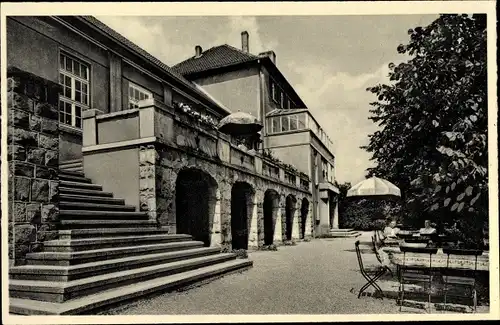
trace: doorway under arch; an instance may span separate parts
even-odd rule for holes
[[[279,206],[279,194],[274,190],[267,190],[264,195],[263,209],[264,217],[264,245],[269,245],[273,244],[274,239],[274,235]]]
[[[215,210],[217,183],[209,174],[199,169],[193,168],[189,168],[180,171],[177,177],[176,184],[176,232],[179,234],[188,234],[192,236],[194,240],[202,241],[206,247],[210,246],[211,231],[210,226],[213,222]]]
[[[250,184],[243,182],[236,182],[233,186],[231,192],[231,226],[232,248],[235,249],[248,249],[249,232],[251,221],[253,208],[254,190]]]

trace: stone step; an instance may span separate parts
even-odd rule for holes
[[[65,194],[60,194],[60,200],[63,201],[79,202],[98,203],[106,204],[111,205],[109,204],[121,205],[125,205],[125,200],[123,199],[106,197],[90,196],[81,195]]]
[[[157,227],[157,222],[153,220],[119,220],[121,219],[114,220],[107,219],[102,220],[88,219],[83,218],[85,219],[61,220],[59,222],[59,229],[63,230],[72,229],[97,228],[110,228],[114,227],[119,228],[142,227]]]
[[[83,159],[81,158],[77,158],[79,159],[75,159],[62,161],[59,162],[59,166],[68,164],[79,163],[83,163]]]
[[[150,243],[158,243],[175,242],[192,240],[190,236],[167,234],[157,234],[155,235],[140,235],[119,237],[101,238],[90,238],[66,240],[55,240],[45,241],[43,244],[43,248],[45,252],[76,252],[90,250],[118,247],[123,247],[133,245],[142,245]]]
[[[220,253],[220,248],[216,247],[203,247],[178,251],[166,252],[136,256],[105,260],[70,266],[44,265],[25,265],[12,268],[8,271],[10,279],[23,280],[60,281],[71,281],[83,278],[100,275],[111,272],[115,272],[154,265],[158,264],[183,260],[191,258],[216,254]]]
[[[89,184],[92,183],[91,179],[87,178],[83,176],[79,176],[62,173],[59,173],[59,179],[61,180],[74,182],[83,183]]]
[[[94,184],[81,183],[77,182],[70,181],[66,181],[62,180],[64,181],[60,181],[60,186],[63,187],[69,188],[82,189],[93,190],[102,191],[102,185]]]
[[[74,161],[70,161],[60,162],[59,164],[59,168],[62,169],[78,167],[83,167],[83,161],[80,161],[76,160]]]
[[[83,173],[84,171],[83,167],[73,167],[69,168],[66,168],[63,170],[68,171]]]
[[[179,241],[181,242],[176,242],[153,244],[119,247],[98,249],[78,252],[46,252],[28,253],[26,256],[26,261],[28,265],[56,265],[65,266],[81,264],[124,257],[137,256],[137,254],[151,254],[161,252],[176,251],[203,247],[203,242],[197,241]]]
[[[328,237],[333,238],[355,238],[361,236],[361,233],[356,231],[348,231],[350,232],[344,231],[339,232],[335,231],[331,231]]]
[[[163,228],[154,228],[150,227],[148,228],[108,228],[86,229],[59,230],[58,235],[59,239],[73,239],[94,238],[98,237],[105,238],[109,238],[127,236],[154,234],[167,234],[169,229]],[[187,240],[193,238],[189,235],[182,234],[178,236],[185,236]]]
[[[59,303],[105,290],[112,289],[123,286],[160,277],[188,271],[202,267],[224,262],[235,259],[237,255],[230,253],[220,253],[220,254],[198,257],[180,261],[156,265],[99,275],[66,282],[40,281],[18,280],[13,279],[9,281],[9,292],[11,297],[18,298],[39,300]]]
[[[59,175],[63,174],[64,175],[69,175],[74,176],[85,177],[85,174],[82,172],[78,172],[72,171],[65,169],[59,169]]]
[[[25,315],[70,315],[81,314],[113,304],[127,300],[133,299],[156,292],[163,292],[172,290],[204,280],[208,279],[212,279],[231,272],[243,271],[251,267],[253,263],[249,260],[238,259],[197,268],[192,270],[171,275],[163,276],[141,282],[137,282],[124,286],[113,289],[100,292],[87,296],[67,301],[63,303],[53,303],[26,299],[10,298],[10,313]]]
[[[355,230],[352,228],[348,228],[346,229],[331,229],[330,232],[339,232],[337,233],[344,232],[352,232]]]
[[[72,210],[60,209],[59,216],[61,220],[69,220],[92,219],[98,220],[105,219],[112,220],[119,219],[119,221],[146,220],[148,220],[149,216],[146,212],[124,211],[116,211],[94,210]],[[127,207],[126,205],[121,207]]]
[[[77,195],[84,195],[102,197],[113,197],[113,193],[108,192],[104,192],[100,190],[91,190],[76,188],[70,188],[62,186],[59,189],[59,191],[60,195],[64,194]]]
[[[59,204],[59,208],[62,210],[75,210],[97,211],[128,211],[135,212],[136,207],[134,206],[122,204],[104,204],[98,203],[78,202],[74,202],[63,200]]]

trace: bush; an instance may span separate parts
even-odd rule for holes
[[[310,242],[311,240],[311,238],[304,238],[303,241],[306,242]]]
[[[265,245],[260,248],[260,250],[267,251],[277,251],[278,249],[276,245],[274,244],[270,244],[272,245]]]
[[[293,240],[286,240],[285,242],[284,240],[284,245],[287,246],[295,246],[296,244],[297,243]]]
[[[246,250],[244,249],[235,249],[237,250],[232,250],[232,254],[233,253],[237,255],[237,258],[243,258],[241,259],[248,258],[248,254]]]

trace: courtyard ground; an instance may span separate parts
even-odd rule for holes
[[[228,314],[371,314],[398,313],[399,309],[394,299],[377,299],[368,296],[357,299],[357,292],[366,282],[360,273],[354,248],[355,238],[345,239],[316,239],[309,242],[301,242],[294,246],[281,246],[278,251],[262,251],[250,252],[249,257],[254,263],[254,267],[242,273],[230,274],[203,285],[184,291],[167,293],[125,304],[100,312],[99,315],[145,315]],[[370,253],[368,244],[371,233],[365,233],[357,239],[366,244],[363,250],[363,258],[368,266],[377,264],[374,253]],[[421,310],[407,307],[403,309],[405,313],[426,313]],[[479,308],[477,312],[488,312],[487,308]]]

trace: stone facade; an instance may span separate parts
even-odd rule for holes
[[[59,187],[58,174],[59,150],[58,95],[60,91],[60,86],[52,82],[13,67],[9,67],[7,84],[8,114],[8,133],[9,199],[9,259],[16,264],[22,264],[26,253],[40,250],[40,243],[44,240],[54,238],[55,234],[53,231],[58,217],[58,191]]]
[[[156,186],[156,209],[155,213],[159,224],[168,227],[172,232],[176,232],[176,204],[175,200],[177,175],[184,169],[196,169],[208,174],[216,183],[216,196],[215,211],[212,217],[211,232],[211,245],[231,248],[231,191],[235,182],[241,182],[249,184],[254,192],[253,198],[249,207],[247,216],[249,221],[248,232],[249,248],[256,248],[264,245],[264,213],[263,209],[264,193],[269,189],[275,190],[279,195],[280,208],[278,214],[274,234],[274,243],[279,244],[285,241],[286,223],[285,199],[291,193],[299,203],[304,198],[309,198],[310,194],[274,181],[259,177],[239,168],[233,168],[212,162],[200,156],[160,145],[156,147],[156,152],[150,155],[158,157],[155,168]],[[292,239],[299,240],[299,232],[300,206],[297,202],[294,212],[292,235]],[[150,189],[145,187],[142,191],[141,185],[141,198],[144,194],[144,205],[150,210],[154,202],[150,196]],[[313,225],[310,210],[306,230],[306,237],[311,237]],[[152,176],[140,175],[144,177],[144,182]],[[145,204],[149,199],[151,204]]]

